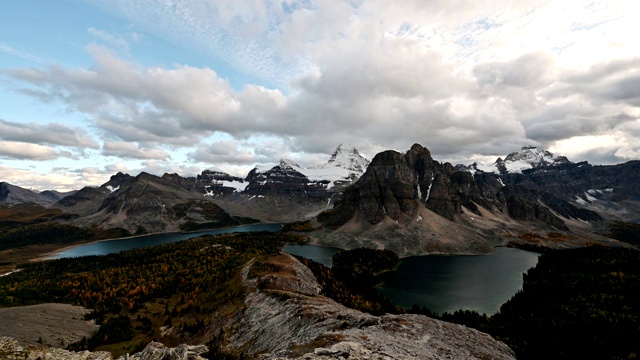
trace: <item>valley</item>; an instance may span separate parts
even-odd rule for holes
[[[460,358],[525,358],[540,354],[527,345],[530,339],[566,350],[561,340],[537,337],[524,330],[517,317],[528,309],[566,321],[569,329],[586,320],[566,314],[585,295],[596,323],[609,330],[613,320],[632,327],[638,322],[634,293],[638,288],[637,251],[640,161],[608,166],[590,166],[528,145],[490,165],[455,165],[435,161],[427,148],[415,143],[407,152],[384,151],[367,161],[353,146],[339,145],[327,163],[305,168],[285,158],[273,166],[256,166],[244,179],[216,170],[206,170],[196,177],[186,179],[177,174],[114,174],[107,183],[67,193],[38,193],[0,182],[0,275],[0,306],[7,308],[60,303],[81,306],[91,312],[86,318],[100,325],[95,335],[65,342],[68,351],[106,351],[115,357],[141,351],[154,339],[172,348],[182,344],[207,345],[206,358],[327,358],[339,353],[354,357],[441,358],[448,354]],[[486,308],[431,305],[388,295],[412,290],[408,287],[393,289],[390,274],[400,272],[414,256],[458,255],[468,258],[504,251],[543,253],[541,259],[568,258],[609,264],[590,275],[579,289],[569,286],[550,305],[554,310],[548,314],[532,305],[548,289],[530,285],[533,275],[524,275],[524,284],[519,274],[557,273],[562,263],[519,259],[514,275],[517,285],[491,306],[491,316],[477,314]],[[458,279],[476,286],[479,292],[497,293],[489,282],[501,278],[485,266],[466,271],[485,275],[485,284],[459,270]],[[282,250],[311,245],[337,249],[317,254],[320,263],[284,254]],[[638,353],[624,335],[618,345],[622,358]],[[33,332],[44,336],[42,343],[53,346],[58,338],[33,326]],[[616,283],[613,289],[588,286],[588,281]],[[613,339],[594,344],[602,354]],[[536,324],[543,333],[554,321]],[[392,281],[408,280],[417,269]],[[566,285],[544,282],[554,290]],[[17,339],[33,347],[35,339]]]

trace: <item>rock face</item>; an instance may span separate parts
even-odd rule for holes
[[[232,216],[205,197],[198,190],[194,179],[183,178],[176,174],[165,174],[161,178],[144,172],[135,177],[121,173],[112,176],[109,181],[97,188],[86,187],[69,196],[57,202],[54,206],[71,213],[76,213],[82,217],[76,221],[81,225],[98,226],[107,228],[112,227],[122,227],[133,233],[143,228],[146,232],[169,231],[174,231],[186,222],[209,223],[212,227],[234,225]]]
[[[326,186],[331,182],[329,180],[311,181],[306,175],[302,173],[303,169],[297,164],[291,160],[285,159],[281,159],[279,163],[273,167],[265,171],[258,167],[254,168],[248,175],[246,181],[249,183],[243,192],[248,195],[263,196],[275,195],[280,196],[302,198],[313,200],[325,200],[327,196]]]
[[[158,342],[151,342],[140,352],[133,355],[120,357],[119,360],[154,360],[159,359],[182,360],[206,360],[201,355],[207,352],[208,348],[204,345],[190,345],[182,344],[174,348],[169,348]]]
[[[349,171],[348,177],[353,180],[359,178],[366,170],[370,162],[359,153],[358,149],[351,145],[344,144],[340,144],[333,153],[327,163],[311,167],[310,169],[324,169],[337,168],[344,169]]]
[[[640,170],[640,161],[630,161],[624,164],[601,166],[593,166],[585,162],[573,163],[563,156],[557,156],[548,151],[531,146],[525,146],[519,151],[507,155],[504,160],[500,158],[492,165],[486,166],[475,163],[469,166],[456,165],[457,170],[471,172],[476,178],[491,173],[497,175],[503,184],[524,187],[543,194],[545,198],[553,197],[577,206],[586,217],[580,216],[583,220],[592,221],[597,219],[583,211],[598,212],[597,218],[605,217],[610,219],[634,222],[640,222]],[[564,213],[560,212],[564,217],[567,213],[576,214],[574,209]],[[564,205],[558,205],[554,210],[568,208]]]
[[[26,203],[42,205],[49,205],[57,201],[49,194],[38,193],[4,182],[0,182],[0,205],[6,205]]]
[[[442,164],[432,159],[430,151],[416,143],[404,154],[394,151],[386,151],[376,155],[367,169],[357,182],[345,189],[343,196],[333,208],[318,215],[319,231],[313,234],[313,242],[320,245],[353,248],[362,246],[389,249],[403,256],[419,255],[429,253],[451,253],[472,254],[490,252],[493,246],[503,245],[512,232],[523,233],[534,231],[571,231],[567,221],[585,227],[587,223],[601,221],[602,217],[595,212],[547,192],[533,180],[527,177],[528,172],[502,175],[496,173],[479,171],[472,173],[468,168],[454,167],[448,163]],[[555,164],[554,170],[570,166],[566,164]],[[561,158],[556,158],[557,162],[562,162]]]
[[[17,341],[8,337],[0,337],[0,358],[7,360],[39,359],[66,360],[114,360],[111,354],[107,352],[91,352],[87,351],[81,352],[73,352],[57,348],[41,347],[42,348],[34,347],[26,347],[19,346]]]
[[[90,338],[99,327],[93,323],[82,319],[90,310],[82,307],[57,303],[42,304],[4,308],[0,308],[0,336],[9,336],[17,340],[23,345],[40,346],[44,345],[57,346],[61,344],[68,344],[80,341],[83,337]]]
[[[111,353],[102,351],[94,352],[85,351],[81,352],[74,352],[56,348],[44,347],[26,347],[19,346],[17,341],[8,337],[0,337],[0,358],[8,360],[39,359],[62,360],[114,360]],[[203,345],[193,346],[182,344],[175,348],[169,348],[158,342],[150,342],[141,353],[119,357],[118,360],[161,360],[165,359],[176,360],[206,360],[200,355],[208,351],[207,347]]]
[[[403,155],[395,151],[386,151],[375,156],[364,175],[352,186],[346,189],[342,200],[331,210],[319,215],[318,221],[334,229],[345,224],[357,215],[374,225],[380,222],[386,217],[396,221],[416,217],[418,207],[423,206],[435,213],[451,221],[462,212],[462,206],[481,217],[478,205],[498,211],[506,210],[513,220],[530,221],[538,221],[564,231],[566,227],[561,219],[548,210],[548,206],[568,217],[575,217],[585,220],[598,220],[599,216],[590,212],[583,214],[572,205],[560,199],[553,199],[531,189],[526,190],[516,186],[505,186],[496,175],[473,177],[469,172],[457,171],[448,163],[441,164],[433,160],[428,150],[416,143],[408,152]]]
[[[399,220],[404,217],[414,217],[420,203],[441,216],[452,220],[461,210],[453,189],[446,180],[449,176],[453,169],[447,166],[442,165],[432,159],[428,149],[416,144],[404,155],[391,150],[377,154],[372,161],[367,170],[356,183],[345,190],[342,200],[333,209],[319,217],[320,221],[331,227],[336,228],[346,223],[358,213],[371,224],[377,224],[387,216],[394,220]]]
[[[238,320],[226,326],[225,332],[229,337],[228,347],[238,349],[251,355],[260,354],[260,359],[329,359],[334,358],[365,359],[514,359],[514,353],[504,344],[495,340],[488,335],[466,327],[432,319],[419,315],[386,315],[378,317],[347,308],[319,294],[320,288],[310,271],[289,254],[269,259],[270,266],[280,275],[286,274],[286,282],[274,281],[275,277],[271,274],[244,280],[249,290],[245,300],[245,308]]]
[[[241,278],[246,288],[244,304],[233,312],[228,308],[221,309],[219,314],[212,314],[212,319],[222,321],[212,326],[212,330],[220,335],[220,348],[244,354],[244,358],[275,359],[454,359],[514,359],[514,353],[510,348],[488,335],[466,327],[428,318],[421,315],[394,315],[374,316],[347,308],[320,294],[321,288],[310,270],[290,255],[280,254],[266,260],[268,271],[251,276],[251,263],[242,270]],[[35,359],[114,360],[109,352],[74,352],[48,347],[22,347],[12,338],[0,337],[0,359]],[[174,348],[169,348],[158,342],[150,342],[142,352],[122,357],[118,359],[155,360],[165,359],[178,360],[201,360],[208,349],[205,345],[180,345]]]
[[[223,195],[231,195],[232,193],[244,190],[248,184],[244,179],[232,176],[225,172],[218,170],[204,170],[201,174],[196,177],[196,186],[204,191],[204,195],[210,196]]]
[[[519,151],[508,154],[503,160],[500,156],[493,164],[487,166],[482,164],[474,163],[468,166],[460,165],[455,166],[460,170],[465,170],[473,172],[479,171],[486,172],[492,172],[500,174],[517,173],[521,173],[527,170],[543,167],[549,167],[560,166],[571,163],[565,156],[557,156],[549,151],[533,146],[525,146]]]

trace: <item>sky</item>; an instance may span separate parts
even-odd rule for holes
[[[53,189],[63,191],[101,185],[119,171],[135,175],[143,171],[154,174],[173,173],[193,177],[205,169],[220,169],[242,177],[257,164],[269,164],[288,157],[304,167],[326,162],[339,143],[352,144],[370,159],[384,149],[408,150],[415,142],[427,147],[436,161],[458,163],[487,163],[527,145],[535,145],[576,161],[611,164],[640,159],[640,2],[634,0],[584,1],[418,0],[395,1],[373,0],[284,0],[278,1],[234,0],[25,0],[0,2],[0,181],[38,190]]]

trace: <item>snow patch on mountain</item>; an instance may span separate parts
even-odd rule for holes
[[[110,185],[107,185],[106,188],[112,193],[120,189],[120,185],[119,185],[116,187],[115,188]]]
[[[314,166],[309,169],[325,169],[333,167],[349,170],[350,175],[356,176],[356,178],[362,175],[365,171],[370,162],[360,154],[358,150],[354,146],[345,144],[340,144],[336,149],[327,163]]]
[[[474,163],[468,166],[460,165],[457,169],[468,171],[474,174],[478,172],[497,173],[521,173],[526,170],[543,166],[556,166],[569,163],[571,162],[564,156],[555,156],[552,152],[533,146],[523,146],[520,151],[511,153],[504,158],[504,161],[500,156],[492,165],[487,165],[478,163]]]
[[[305,168],[302,167],[292,160],[288,159],[281,159],[276,165],[258,165],[254,168],[255,174],[264,174],[279,168],[279,172],[285,174],[289,171],[294,171],[303,175],[311,182],[328,182],[327,186],[327,190],[331,189],[337,182],[347,182],[354,181],[360,177],[366,170],[370,161],[363,157],[355,147],[349,145],[341,144],[336,149],[327,163],[322,164]]]

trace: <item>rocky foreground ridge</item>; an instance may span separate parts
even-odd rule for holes
[[[412,314],[375,316],[345,307],[320,294],[321,288],[311,271],[292,256],[280,253],[261,262],[258,270],[252,269],[254,262],[245,265],[240,276],[245,289],[243,304],[232,311],[227,308],[211,315],[212,322],[205,331],[216,335],[217,345],[224,351],[242,355],[246,358],[267,360],[288,359],[514,359],[514,352],[502,342],[497,341],[487,334],[462,326]],[[73,352],[52,348],[22,347],[12,338],[0,337],[0,359],[47,359],[112,360],[111,354],[106,352]],[[156,342],[152,342],[141,352],[118,359],[157,360],[161,359],[182,360],[199,360],[209,350],[203,345],[180,345],[172,349]]]
[[[111,353],[102,351],[92,352],[88,351],[76,352],[56,348],[42,347],[23,347],[19,345],[17,341],[9,337],[0,337],[0,358],[7,360],[42,359],[43,360],[115,360]],[[138,353],[119,357],[118,360],[161,360],[165,359],[176,360],[206,360],[200,355],[208,351],[207,347],[203,345],[198,346],[180,345],[175,348],[169,348],[158,342],[151,342],[146,346],[144,350]]]
[[[513,359],[514,355],[510,348],[488,335],[466,327],[433,319],[419,315],[395,315],[373,316],[346,307],[320,294],[321,288],[310,270],[290,255],[283,254],[267,259],[267,265],[274,271],[254,277],[249,276],[250,268],[246,266],[243,276],[245,285],[248,289],[244,302],[244,308],[238,316],[222,325],[226,340],[226,346],[263,359],[445,359]]]

